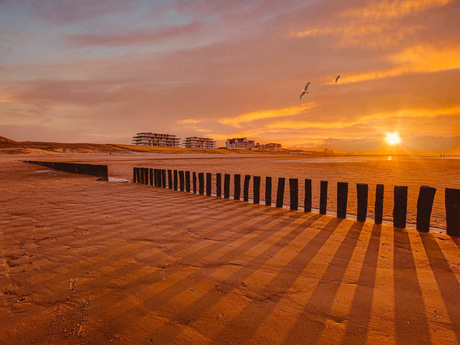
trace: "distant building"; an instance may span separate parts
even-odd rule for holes
[[[137,145],[150,146],[173,147],[180,147],[180,138],[177,138],[176,135],[166,134],[161,134],[149,132],[140,132],[135,135],[132,140],[132,144]]]
[[[183,144],[185,148],[206,149],[213,149],[217,147],[217,145],[216,141],[210,138],[190,137],[185,138],[185,139]]]
[[[282,147],[282,145],[278,143],[269,143],[267,144],[258,144],[256,147],[260,150],[277,151],[281,151]]]
[[[231,149],[244,149],[251,150],[255,148],[255,144],[254,140],[249,140],[245,137],[246,138],[237,138],[227,139],[226,144],[226,148]]]

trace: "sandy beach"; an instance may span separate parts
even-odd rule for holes
[[[21,158],[109,164],[110,176],[130,180],[133,166],[148,166],[152,155],[116,151],[92,154],[23,155],[19,153],[0,156],[0,344],[445,344],[460,344],[460,241],[446,235],[395,229],[389,225],[377,225],[312,213],[297,212],[227,199],[222,199],[137,184],[97,181],[95,177],[59,172],[21,162]],[[198,170],[202,156],[188,155],[190,170]]]

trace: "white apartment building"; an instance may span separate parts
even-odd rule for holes
[[[163,134],[148,132],[141,132],[136,134],[132,139],[132,144],[135,145],[151,146],[172,147],[180,147],[180,138],[177,138],[176,135],[167,134]]]
[[[217,145],[216,141],[210,138],[192,137],[186,137],[184,141],[183,145],[185,148],[206,149],[213,149],[217,147]]]

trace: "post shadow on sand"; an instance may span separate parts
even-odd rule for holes
[[[460,288],[460,284],[457,278],[434,236],[429,233],[419,233],[424,247],[433,273],[448,313],[452,325],[452,329],[455,333],[458,342],[460,345],[460,301],[459,296]]]
[[[307,339],[309,344],[316,344],[318,341],[322,332],[325,328],[327,319],[336,295],[340,286],[347,267],[359,238],[364,222],[354,222],[332,259],[328,267],[315,288],[310,298],[305,304],[303,312],[299,317],[297,322],[286,337],[285,344],[300,344]],[[310,309],[317,315],[319,310],[321,320],[312,320],[310,313]],[[339,319],[334,321],[341,323],[344,320]]]
[[[393,271],[394,275],[395,335],[397,344],[431,344],[430,333],[426,316],[425,307],[411,246],[407,230],[399,228],[393,228],[394,240],[394,262]]]
[[[278,274],[268,286],[261,294],[264,295],[269,295],[271,299],[279,300],[292,283],[303,270],[304,265],[308,262],[304,257],[314,256],[316,252],[311,251],[320,242],[324,243],[341,221],[337,219],[333,219],[314,238],[315,246],[311,242],[291,260],[291,264],[289,264],[283,269],[282,273]],[[303,232],[321,216],[319,215],[312,215],[304,222],[300,224],[280,239],[234,273],[220,284],[222,287],[227,289],[223,292],[229,292],[233,289],[241,287],[239,286],[233,286],[237,281],[242,283],[252,274],[266,263],[271,258]],[[216,290],[212,290],[201,297],[188,307],[174,316],[175,322],[170,322],[159,329],[150,336],[154,339],[161,339],[162,342],[167,343],[171,341],[180,334],[181,328],[176,324],[181,323],[190,323],[196,321],[204,314],[220,301],[225,295]],[[244,335],[251,335],[257,328],[258,320],[262,321],[269,314],[262,311],[259,301],[253,301],[231,321],[229,326],[222,330],[216,338],[220,340],[231,338],[233,334],[233,329],[245,329],[245,332],[239,332],[239,341],[245,343]],[[285,285],[286,290],[281,293],[270,296],[273,289],[273,284],[281,284]],[[296,267],[302,267],[298,271],[292,272]],[[250,322],[247,319],[247,315],[251,315]],[[285,224],[284,228],[293,221],[289,221],[289,224]],[[279,232],[283,230],[282,228],[275,231]],[[272,229],[279,228],[279,224]],[[231,260],[231,255],[227,257]],[[252,312],[254,308],[257,312]],[[246,329],[251,326],[251,330]],[[290,277],[288,281],[286,277]]]

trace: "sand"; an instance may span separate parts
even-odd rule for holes
[[[298,212],[135,184],[97,181],[94,177],[51,171],[39,166],[22,163],[20,159],[64,160],[108,164],[113,177],[129,180],[133,166],[148,166],[151,155],[114,153],[107,159],[107,154],[27,155],[2,155],[0,161],[0,344],[443,344],[455,344],[460,342],[460,246],[458,240],[442,234],[422,234],[385,225],[379,226],[310,213]],[[200,161],[190,155],[190,162],[198,166]]]

